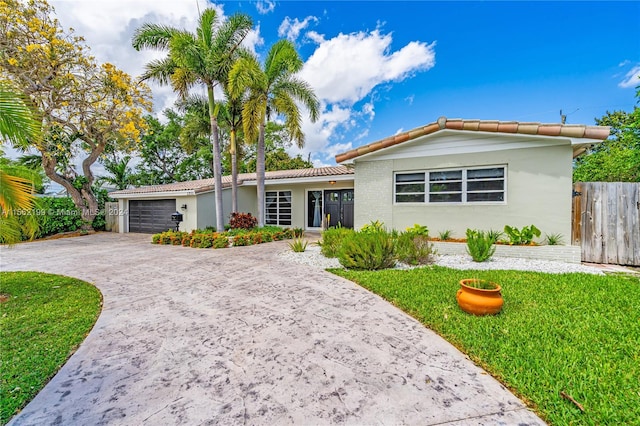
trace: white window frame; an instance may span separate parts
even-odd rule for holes
[[[277,190],[265,190],[264,205],[265,225],[280,226],[289,227],[293,226],[293,191],[289,189],[279,189]],[[290,203],[289,211],[290,220],[288,218],[289,224],[282,224],[281,221],[280,193],[283,193],[287,191],[290,195],[291,200]],[[276,223],[267,223],[268,210],[267,201],[267,193],[273,193],[274,191],[277,195],[276,196],[277,201],[276,206]]]
[[[489,165],[440,169],[415,170],[394,172],[393,179],[393,204],[396,205],[497,205],[503,205],[507,204],[507,198],[508,170],[507,165],[501,164],[497,165]],[[444,193],[461,193],[461,201],[441,202],[434,202],[430,201],[430,173],[441,172],[448,172],[450,171],[462,171],[462,176],[461,180],[445,181],[442,182],[462,182],[461,191],[441,192]],[[424,183],[424,202],[397,202],[397,185],[396,176],[404,174],[414,174],[416,173],[424,173],[424,182],[400,182],[400,184],[411,183]],[[500,168],[504,169],[504,176],[501,178],[488,178],[482,180],[493,181],[497,181],[502,180],[504,183],[503,190],[468,191],[467,188],[469,181],[467,178],[467,172],[473,170],[493,169],[491,168]],[[467,193],[498,193],[503,191],[503,201],[467,201]],[[423,194],[421,193],[400,193],[400,195]]]

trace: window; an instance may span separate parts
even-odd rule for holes
[[[464,203],[487,202],[505,202],[505,166],[488,168],[447,170],[404,173],[395,173],[395,203]]]
[[[265,223],[268,225],[278,225],[291,226],[291,191],[267,191],[265,194]]]

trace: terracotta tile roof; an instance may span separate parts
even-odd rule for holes
[[[357,148],[335,156],[335,160],[339,163],[392,146],[446,129],[457,130],[503,133],[515,133],[546,136],[557,136],[573,138],[582,138],[604,140],[610,135],[610,128],[606,126],[592,126],[568,124],[552,124],[532,122],[485,120],[448,119],[441,116],[437,121]]]
[[[213,177],[205,179],[159,185],[146,186],[138,188],[116,191],[109,194],[113,196],[119,196],[133,194],[147,194],[165,192],[172,192],[191,191],[195,194],[212,191],[215,189],[215,181]],[[266,182],[282,179],[302,179],[306,178],[331,176],[350,175],[354,173],[353,169],[344,166],[286,170],[266,172],[265,177]],[[238,184],[241,185],[245,182],[256,180],[256,173],[242,173],[238,175]],[[231,176],[222,176],[222,187],[227,188],[231,187]]]

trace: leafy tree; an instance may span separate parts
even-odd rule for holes
[[[82,214],[85,229],[91,229],[93,220],[98,213],[98,203],[92,187],[94,178],[91,167],[105,151],[114,147],[125,152],[134,147],[144,126],[143,111],[150,108],[150,92],[147,86],[133,80],[130,76],[108,63],[98,66],[86,47],[82,38],[62,29],[57,19],[53,18],[53,9],[43,0],[24,2],[16,0],[2,0],[0,4],[0,73],[22,88],[41,116],[42,138],[28,140],[28,145],[40,151],[45,172],[48,177],[65,188]],[[80,173],[71,165],[71,159],[84,154]]]
[[[249,141],[257,140],[257,155],[256,168],[257,178],[258,226],[264,226],[264,191],[265,169],[265,123],[277,114],[284,118],[284,126],[287,132],[300,147],[304,145],[304,135],[301,128],[301,114],[297,102],[301,103],[309,112],[311,119],[315,122],[319,113],[319,101],[308,84],[294,75],[302,69],[303,62],[293,44],[287,40],[280,40],[273,45],[269,51],[263,69],[255,56],[245,56],[235,63],[229,75],[229,93],[238,97],[248,89],[249,93],[243,108],[243,126],[245,135]]]
[[[573,178],[574,182],[580,181],[629,182],[640,182],[640,108],[635,106],[633,112],[629,113],[622,111],[607,112],[604,116],[595,120],[597,125],[611,126],[611,134],[610,138],[592,147],[584,154],[576,159],[574,166]],[[636,92],[637,103],[640,103],[640,89]]]
[[[153,185],[207,178],[213,176],[212,163],[212,154],[206,140],[197,139],[186,139],[191,145],[185,147],[181,138],[183,130],[183,116],[168,108],[164,113],[168,120],[164,125],[154,117],[150,116],[145,117],[148,129],[142,136],[142,142],[139,152],[142,161],[137,165],[135,180],[138,185]],[[193,140],[198,140],[200,143],[192,143]]]
[[[20,241],[23,232],[33,237],[39,228],[34,220],[28,220],[21,223],[16,212],[20,210],[29,211],[35,206],[34,191],[34,184],[38,176],[28,169],[22,166],[12,164],[2,156],[0,163],[0,241],[11,244]],[[28,139],[38,139],[40,128],[37,120],[22,94],[13,88],[8,82],[0,80],[0,137],[9,141],[18,146],[25,146]]]
[[[219,23],[215,9],[207,8],[200,17],[196,34],[161,25],[145,24],[135,32],[132,42],[134,49],[149,48],[165,51],[169,54],[164,59],[148,62],[143,78],[156,80],[161,84],[170,84],[183,98],[187,96],[189,89],[199,84],[206,85],[213,152],[213,160],[215,184],[216,227],[223,230],[223,222],[222,187],[221,154],[214,95],[214,87],[221,82],[226,82],[229,70],[234,60],[241,51],[240,45],[252,27],[252,20],[246,15],[236,14],[223,23]]]

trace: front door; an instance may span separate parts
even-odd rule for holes
[[[328,215],[328,226],[330,227],[337,226],[339,223],[342,227],[353,228],[354,222],[354,189],[344,189],[340,190],[324,190],[324,211],[325,219]]]

